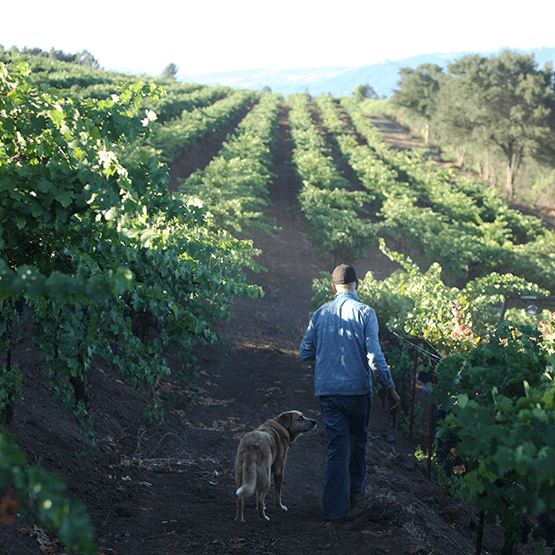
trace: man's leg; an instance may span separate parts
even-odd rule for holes
[[[349,464],[350,486],[350,498],[354,497],[359,494],[365,492],[367,484],[367,456],[368,426],[370,415],[372,400],[370,395],[349,398],[350,405],[349,410],[350,419],[349,424],[349,439],[350,449]]]
[[[350,508],[349,495],[346,473],[346,464],[349,440],[349,420],[342,407],[341,397],[336,396],[322,396],[320,400],[320,410],[327,436],[327,454],[323,500],[324,518],[329,519],[338,519],[346,516]]]

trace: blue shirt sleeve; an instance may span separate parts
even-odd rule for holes
[[[316,350],[314,339],[314,328],[312,320],[311,320],[299,349],[299,355],[302,360],[315,360]]]
[[[368,364],[378,381],[387,389],[394,385],[390,370],[382,350],[379,340],[379,328],[376,314],[373,309],[368,308],[368,313],[365,322],[365,330],[364,328]]]

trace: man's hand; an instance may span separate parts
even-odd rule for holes
[[[390,404],[390,411],[392,412],[398,409],[400,405],[401,401],[401,399],[396,390],[395,386],[390,387],[392,388],[387,389],[387,393],[389,398]]]

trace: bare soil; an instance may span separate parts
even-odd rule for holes
[[[96,456],[78,458],[73,453],[85,445],[72,416],[55,405],[42,385],[40,363],[32,348],[29,325],[24,326],[25,341],[13,355],[13,363],[19,364],[24,377],[23,393],[15,402],[15,421],[10,427],[27,453],[29,462],[60,473],[68,485],[67,497],[83,500],[96,529],[96,540],[103,554],[128,555],[237,554],[313,555],[322,554],[475,554],[478,518],[475,509],[463,506],[440,488],[434,475],[428,476],[427,460],[417,460],[414,454],[418,444],[426,448],[429,438],[429,410],[426,393],[419,387],[416,401],[426,409],[411,438],[402,429],[376,395],[369,435],[368,476],[374,491],[361,517],[350,523],[324,522],[321,504],[327,441],[313,392],[313,365],[298,359],[298,348],[309,319],[312,280],[328,269],[312,248],[302,214],[295,208],[299,184],[292,168],[286,106],[279,119],[279,137],[273,150],[275,179],[270,190],[271,205],[265,212],[281,229],[275,236],[255,235],[255,246],[263,250],[259,261],[268,271],[248,276],[263,287],[265,295],[257,300],[234,299],[232,321],[217,324],[226,346],[203,346],[196,349],[202,373],[194,386],[199,402],[184,409],[170,409],[167,423],[148,425],[141,417],[145,399],[117,377],[115,370],[99,360],[89,374],[88,391],[97,441]],[[235,505],[234,457],[240,437],[264,421],[290,409],[300,410],[318,421],[317,430],[299,439],[290,449],[282,498],[289,512],[273,509],[272,489],[267,499],[269,522],[258,520],[253,497],[245,503],[245,523],[234,523]],[[10,555],[63,554],[58,542],[17,518],[11,525],[0,524],[0,553]],[[396,267],[375,248],[355,265],[360,276],[371,270],[378,277],[385,277]],[[482,554],[500,552],[503,532],[495,527],[486,527]],[[197,150],[215,153],[224,137],[208,138]],[[190,166],[190,159],[177,162],[171,176],[175,187],[177,168]],[[170,380],[165,386],[168,390],[174,387]]]

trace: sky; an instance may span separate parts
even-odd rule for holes
[[[446,2],[442,0],[398,1],[345,0],[333,3],[329,0],[207,0],[155,1],[101,0],[85,2],[61,0],[30,0],[23,2],[6,2],[0,12],[0,44],[5,47],[36,47],[49,51],[52,47],[70,54],[88,50],[104,69],[139,74],[160,75],[170,62],[178,66],[178,75],[196,75],[235,70],[362,66],[429,53],[488,52],[501,48],[522,49],[537,47],[555,47],[553,24],[555,17],[555,3],[543,0],[530,0],[524,4],[497,0],[467,0],[463,2]]]

